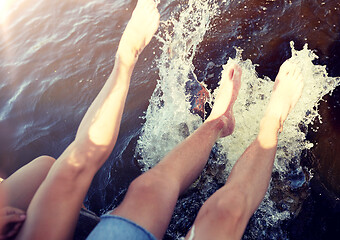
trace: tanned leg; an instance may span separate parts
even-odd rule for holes
[[[287,60],[281,67],[276,79],[272,95],[266,112],[261,122],[259,134],[252,144],[245,151],[235,164],[225,185],[210,197],[201,209],[195,221],[194,226],[187,238],[198,240],[199,239],[212,239],[216,240],[223,239],[240,239],[251,216],[258,207],[266,193],[271,176],[276,151],[278,135],[289,113],[297,102],[301,95],[303,87],[303,83],[301,74],[297,66]]]
[[[215,105],[211,114],[204,124],[199,127],[196,131],[176,147],[161,160],[154,168],[143,174],[131,183],[125,198],[112,214],[121,216],[131,220],[148,230],[159,239],[162,238],[169,224],[178,197],[186,188],[190,186],[199,175],[206,164],[213,145],[218,138],[228,136],[233,132],[235,123],[232,111],[233,105],[237,97],[240,86],[241,69],[237,64],[233,64],[224,71]]]

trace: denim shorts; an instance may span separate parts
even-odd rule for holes
[[[106,214],[101,216],[101,220],[98,224],[90,234],[87,239],[90,240],[112,239],[117,240],[156,240],[156,238],[149,232],[140,226],[133,222],[120,216]]]

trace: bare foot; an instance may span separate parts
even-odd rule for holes
[[[279,121],[279,131],[282,132],[283,128],[283,124],[287,117],[298,101],[302,93],[302,90],[304,85],[302,76],[301,71],[298,66],[290,61],[285,61],[282,65],[276,78],[272,94],[265,116],[273,117]]]
[[[160,16],[157,9],[157,5],[154,0],[138,0],[137,4],[133,12],[130,20],[127,25],[119,44],[117,55],[121,61],[125,64],[129,65],[134,64],[137,60],[139,55],[142,51],[148,44],[157,30],[158,29]]]
[[[224,69],[222,73],[221,81],[217,96],[211,113],[207,120],[207,121],[211,121],[219,118],[223,125],[221,129],[220,137],[224,137],[230,135],[233,131],[235,127],[235,120],[232,109],[235,102],[236,101],[241,84],[241,79],[242,71],[239,65],[235,64],[231,64]]]

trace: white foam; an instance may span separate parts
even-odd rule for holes
[[[143,158],[142,162],[145,170],[151,167],[161,159],[165,153],[169,151],[177,144],[183,140],[186,136],[183,132],[192,132],[201,123],[201,119],[197,116],[190,113],[190,103],[186,101],[185,84],[188,80],[188,75],[194,68],[192,62],[197,46],[203,39],[203,37],[209,26],[210,20],[216,11],[217,5],[213,4],[209,1],[193,0],[189,0],[187,8],[182,11],[178,19],[174,16],[162,25],[165,30],[157,37],[162,43],[162,53],[158,61],[159,73],[160,78],[151,99],[146,114],[146,121],[143,127],[142,134],[138,142],[137,149],[138,154]]]

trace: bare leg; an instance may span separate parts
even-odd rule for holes
[[[37,191],[32,200],[27,211],[27,217],[17,239],[71,239],[83,200],[95,174],[111,153],[117,138],[124,106],[129,87],[131,75],[140,53],[149,42],[159,26],[159,14],[154,0],[139,0],[120,42],[116,55],[113,71],[98,95],[87,111],[78,129],[75,140],[67,148],[53,165],[47,176]]]
[[[2,184],[0,184],[0,209],[4,208],[6,206],[7,202],[5,191],[5,190]],[[4,232],[3,231],[4,226],[6,222],[5,221],[3,217],[1,217],[0,220],[0,233]]]
[[[232,108],[237,96],[240,87],[241,69],[238,65],[233,65],[224,71],[218,96],[211,115],[203,125],[198,128],[195,132],[175,148],[158,164],[152,169],[139,177],[131,183],[125,198],[112,214],[121,216],[131,220],[148,230],[159,239],[162,238],[168,226],[176,203],[179,195],[198,177],[205,165],[211,151],[212,147],[217,139],[231,134],[234,128],[235,123],[232,113]]]
[[[6,179],[2,183],[6,191],[7,200],[6,205],[14,207],[26,211],[32,199],[38,188],[44,180],[55,161],[55,159],[51,157],[47,156],[42,156],[35,159],[29,163],[18,170]]]
[[[195,221],[193,230],[194,239],[240,239],[250,218],[261,202],[267,190],[271,176],[273,164],[276,152],[278,132],[282,130],[282,126],[289,113],[300,97],[303,87],[303,83],[301,74],[298,68],[293,64],[287,61],[281,66],[274,88],[268,108],[261,122],[259,134],[255,140],[246,150],[234,166],[228,179],[225,186],[220,189],[209,198],[200,211]],[[190,234],[187,237],[188,240]]]

